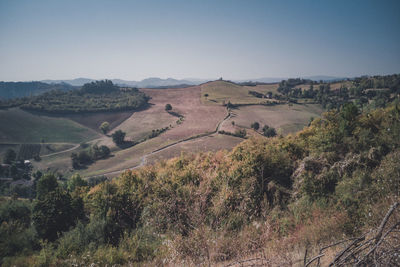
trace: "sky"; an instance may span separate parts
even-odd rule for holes
[[[337,0],[333,1],[307,0],[260,1],[252,0],[198,0],[167,1],[89,0],[0,0],[0,81],[24,81],[50,79],[71,79],[81,77],[97,79],[112,79],[139,80],[150,77],[173,78],[199,78],[208,79],[221,77],[234,80],[267,77],[300,77],[316,75],[324,75],[344,77],[400,73],[400,1],[394,0]]]

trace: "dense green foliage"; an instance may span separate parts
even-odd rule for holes
[[[263,129],[262,127],[263,134],[264,136],[269,137],[273,137],[277,135],[275,128],[271,127],[267,125],[264,125]]]
[[[90,112],[134,110],[142,107],[148,102],[148,97],[143,93],[134,88],[121,88],[115,85],[110,81],[106,80],[104,81],[98,81],[86,84],[80,89],[68,91],[54,90],[40,95],[27,98],[22,98],[8,101],[0,104],[5,107],[10,106],[18,106],[23,109],[33,111],[38,111],[54,113],[69,113]]]
[[[258,122],[255,122],[251,124],[251,128],[252,128],[257,131],[259,129],[260,125]]]
[[[319,83],[309,80],[297,79],[291,79],[282,81],[279,85],[278,92],[286,96],[289,101],[296,102],[296,99],[311,99],[318,103],[322,104],[324,108],[330,109],[339,107],[350,100],[355,102],[360,109],[367,106],[374,108],[384,107],[388,103],[390,102],[391,95],[400,93],[400,74],[393,74],[395,75],[379,76],[374,76],[370,77],[366,76],[352,79],[348,81],[347,86],[345,82],[340,88],[334,89],[331,88],[331,83],[323,83],[322,81]]]
[[[172,110],[172,108],[171,104],[166,104],[165,106],[165,110],[168,111]]]
[[[125,137],[126,133],[121,130],[118,130],[116,131],[111,135],[114,143],[117,145],[122,145],[124,142]]]

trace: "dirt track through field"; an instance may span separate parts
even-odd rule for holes
[[[78,148],[79,148],[80,144],[77,144],[71,148],[57,152],[45,155],[39,156],[42,158],[43,158],[56,155],[72,151]]]
[[[187,142],[191,141],[218,133],[222,124],[226,121],[230,119],[231,115],[232,117],[231,111],[228,111],[228,112],[224,119],[219,122],[215,130],[211,132],[208,132],[204,133],[194,136],[180,140],[173,143],[157,149],[141,157],[141,161],[140,164],[129,168],[121,169],[123,170],[114,171],[93,176],[87,177],[85,178],[92,178],[96,177],[112,175],[119,174],[125,171],[129,170],[133,170],[144,166],[147,162],[147,158],[150,156],[160,152],[177,145]]]

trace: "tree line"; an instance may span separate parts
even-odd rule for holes
[[[15,107],[17,106],[25,110],[46,112],[53,113],[71,113],[90,112],[113,111],[117,111],[134,110],[142,107],[146,105],[149,99],[146,95],[135,88],[121,88],[115,85],[109,80],[90,82],[84,85],[79,89],[67,91],[55,90],[41,94],[41,95],[22,98],[12,99],[0,102],[0,108]]]

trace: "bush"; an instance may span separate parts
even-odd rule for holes
[[[235,131],[234,136],[241,137],[241,138],[245,138],[247,134],[247,133],[245,129],[239,129]]]
[[[265,125],[262,130],[263,130],[263,135],[267,137],[273,137],[277,135],[276,130],[274,128],[270,127],[267,125]]]
[[[109,123],[105,121],[106,122],[104,122],[100,125],[99,129],[105,134],[109,131],[110,127],[110,124]]]
[[[126,133],[121,130],[116,130],[118,131],[115,131],[112,135],[113,142],[117,145],[122,145],[124,142],[124,140]]]

